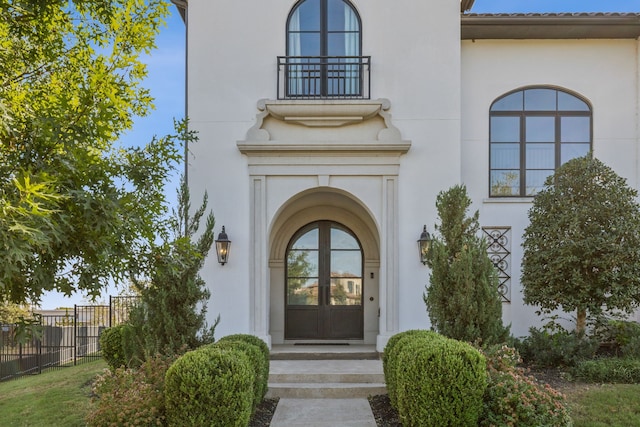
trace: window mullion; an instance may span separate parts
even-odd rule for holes
[[[320,5],[320,52],[321,56],[328,56],[328,7],[327,0],[321,0]],[[326,97],[328,93],[328,64],[326,59],[321,59],[321,77],[320,81],[321,87],[321,96]]]
[[[561,128],[560,130],[561,122],[561,115],[558,111],[556,114],[555,121],[555,161],[554,165],[556,170],[560,167],[561,163],[561,143],[562,145],[561,136]]]
[[[520,196],[522,197],[526,196],[526,180],[527,176],[526,171],[526,143],[527,145],[526,136],[526,115],[524,111],[518,115],[520,115],[520,176]]]

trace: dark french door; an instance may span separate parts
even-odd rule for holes
[[[363,258],[361,246],[358,240],[350,230],[340,224],[329,221],[319,221],[307,225],[298,231],[291,240],[287,250],[285,296],[285,339],[363,339]]]

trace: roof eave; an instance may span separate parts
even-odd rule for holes
[[[463,13],[471,9],[473,5],[475,0],[461,0],[461,13]]]
[[[637,39],[640,35],[640,16],[635,14],[621,15],[589,15],[582,14],[578,15],[461,15],[461,36],[462,40],[477,39]]]
[[[171,1],[177,8],[180,14],[183,21],[184,22],[185,22],[186,16],[186,12],[188,4],[188,0],[171,0]]]

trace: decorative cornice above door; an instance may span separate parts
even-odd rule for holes
[[[410,147],[410,142],[402,140],[400,132],[392,123],[389,99],[367,100],[271,100],[261,99],[256,106],[260,112],[256,115],[256,123],[247,131],[246,140],[238,142],[238,148],[243,153],[271,151],[275,152],[292,151],[390,151],[406,153]]]

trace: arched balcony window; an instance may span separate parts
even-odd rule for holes
[[[279,67],[278,90],[280,98],[324,99],[331,98],[368,98],[369,66],[369,57],[361,57],[361,20],[355,9],[348,0],[300,0],[292,9],[287,21],[287,56],[278,58]]]

